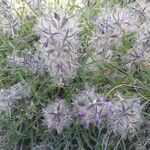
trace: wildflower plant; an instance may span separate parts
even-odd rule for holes
[[[149,23],[143,23],[143,24],[140,28],[135,41],[133,45],[133,50],[130,52],[124,57],[123,58],[124,62],[126,62],[128,68],[130,69],[134,69],[139,65],[143,64],[143,65],[148,67],[149,65],[150,67],[150,34]]]
[[[144,18],[149,20],[150,18],[150,1],[148,0],[136,0],[137,7],[135,8],[142,9],[143,10],[143,14],[145,14],[145,17],[147,18]]]
[[[112,131],[115,134],[126,134],[128,132],[132,132],[130,133],[136,132],[137,128],[138,129],[142,122],[142,118],[140,112],[141,114],[140,106],[140,102],[139,98],[127,99],[125,99],[119,96],[118,99],[114,100],[113,103],[114,110],[108,117],[108,130]]]
[[[93,124],[97,126],[97,127],[101,127],[103,124],[107,125],[107,130],[114,133],[115,134],[124,134],[128,132],[132,133],[136,131],[142,123],[143,121],[141,116],[141,112],[140,107],[141,107],[139,98],[127,99],[123,98],[119,94],[118,99],[109,100],[108,98],[100,96],[99,94],[96,94],[94,89],[89,87],[83,90],[82,90],[77,94],[76,94],[74,99],[73,100],[73,113],[78,123],[83,125],[88,128],[90,124]]]
[[[129,6],[131,9],[134,15],[135,14],[136,15],[138,20],[137,19],[138,23],[139,26],[146,22],[150,20],[150,10],[149,12],[150,8],[150,4],[149,0],[136,0],[135,2],[130,4]]]
[[[81,6],[79,1],[69,0],[65,1],[61,0],[31,0],[0,0],[0,84],[8,89],[0,89],[0,149],[103,149],[123,149],[135,149],[138,147],[148,149],[148,134],[147,130],[149,125],[149,71],[147,67],[150,63],[150,40],[149,27],[150,21],[149,4],[148,0],[136,1],[135,3],[119,0],[108,1],[100,0],[94,0],[82,1]],[[117,97],[112,94],[115,91],[128,94],[128,98],[119,94]],[[24,81],[19,81],[24,78],[32,83],[32,86]],[[142,96],[142,100],[137,97],[129,97],[137,94]],[[29,70],[33,75],[28,72],[24,73],[21,69]],[[138,86],[133,86],[134,82],[138,80]],[[7,86],[14,82],[18,83],[10,87]],[[93,87],[86,85],[87,80]],[[30,86],[33,93],[31,97]],[[137,71],[136,66],[141,66]],[[80,87],[85,83],[85,88]],[[127,134],[125,140],[123,134]],[[57,97],[54,101],[50,99]],[[15,52],[10,54],[10,50]],[[126,65],[130,70],[127,71]],[[58,97],[61,95],[64,99]],[[29,101],[24,103],[25,99]],[[47,105],[44,104],[47,99]],[[21,108],[17,107],[21,104]],[[143,134],[146,138],[142,138]],[[81,14],[81,17],[76,15]],[[138,131],[139,127],[142,130]]]
[[[100,13],[91,20],[93,24],[94,26],[95,24],[95,30],[94,30],[89,42],[89,45],[91,49],[91,57],[87,60],[87,64],[91,64],[89,66],[87,65],[89,72],[94,72],[94,70],[98,70],[96,64],[100,64],[103,62],[109,62],[111,59],[113,55],[113,53],[111,49],[113,45],[117,45],[118,46],[122,44],[122,38],[124,34],[125,33],[129,32],[133,32],[137,31],[138,27],[138,21],[137,16],[133,13],[132,12],[130,8],[124,8],[117,6],[111,9],[107,8],[102,9]],[[93,59],[96,63],[92,64],[91,65]]]
[[[42,53],[47,65],[49,66],[49,71],[51,75],[53,78],[53,82],[57,84],[63,84],[70,81],[71,78],[72,80],[75,76],[79,67],[79,41],[77,35],[79,29],[78,25],[79,25],[77,20],[74,15],[70,16],[65,13],[58,11],[60,12],[53,12],[44,15],[39,19],[38,24],[35,29],[36,34],[38,35],[40,39],[38,43],[37,42],[38,48],[41,52]]]
[[[26,82],[20,82],[16,84],[8,89],[1,89],[0,92],[0,113],[9,111],[12,107],[14,107],[16,103],[21,102],[27,98],[29,98],[31,94],[31,92],[29,86]]]
[[[9,68],[14,68],[18,67],[20,68],[24,68],[31,71],[34,74],[41,73],[39,74],[44,74],[48,73],[48,67],[42,57],[41,58],[39,53],[37,53],[33,54],[33,53],[27,50],[23,50],[25,51],[22,51],[20,55],[17,55],[15,52],[7,56],[7,64]]]
[[[128,31],[132,31],[137,30],[137,25],[138,21],[136,16],[129,7],[114,6],[113,8],[105,8],[101,10],[100,14],[96,16],[92,19],[92,23],[98,27],[100,28],[101,26],[101,34],[106,35],[111,34],[112,36],[114,35],[118,36],[117,35],[121,33],[121,35],[123,31],[127,32]],[[134,17],[134,21],[133,19]]]
[[[72,122],[72,117],[70,113],[69,109],[66,104],[64,100],[59,98],[55,99],[55,101],[50,103],[47,107],[43,108],[43,111],[44,121],[50,131],[55,130],[59,133],[60,133],[64,130],[62,129],[69,127]]]
[[[82,90],[77,94],[76,94],[74,99],[73,102],[74,107],[73,110],[74,115],[77,120],[77,122],[85,126],[85,127],[89,127],[89,124],[93,124],[97,126],[98,126],[103,123],[109,112],[110,114],[112,110],[112,105],[110,101],[106,98],[99,95],[95,93],[95,89],[93,88],[87,87],[83,90]]]
[[[13,9],[11,3],[8,1],[4,1],[2,0],[0,3],[0,34],[4,35],[8,35],[13,37],[18,33],[15,33],[19,30],[20,24],[20,20],[19,18]]]
[[[45,12],[46,8],[47,4],[48,6],[48,1],[50,0],[26,0],[24,1],[31,9],[35,9],[33,10],[39,12],[37,13],[41,13]]]

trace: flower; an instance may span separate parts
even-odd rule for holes
[[[41,13],[45,12],[46,7],[48,4],[48,0],[25,0],[25,3],[27,3],[27,5],[36,11],[40,12]],[[30,13],[31,13],[31,12],[30,11]],[[30,14],[29,13],[29,15],[30,15]]]
[[[70,81],[70,80],[74,78],[76,74],[79,67],[79,41],[77,35],[79,29],[78,26],[79,25],[75,16],[70,16],[65,13],[63,13],[59,11],[60,12],[51,12],[50,14],[46,14],[39,18],[38,24],[35,28],[35,31],[37,35],[38,35],[40,39],[38,43],[36,43],[39,49],[43,55],[43,57],[46,61],[46,63],[49,67],[49,71],[53,79],[52,79],[54,83],[59,84],[63,84]]]
[[[15,53],[15,52],[7,56],[8,67],[14,68],[15,67],[19,67],[24,68],[29,70],[34,74],[35,74],[39,73],[44,74],[48,72],[48,67],[42,57],[41,58],[39,53],[36,53],[34,54],[29,51],[25,50],[24,51],[23,50],[19,56]]]
[[[53,130],[55,129],[58,133],[61,133],[62,132],[64,128],[69,127],[70,123],[71,125],[72,120],[70,112],[66,104],[63,99],[57,98],[55,101],[50,103],[47,107],[43,108],[43,111],[44,121],[46,124],[48,128],[48,129]]]
[[[5,112],[3,111],[7,112],[10,109],[15,106],[16,102],[17,104],[18,102],[30,97],[31,93],[29,86],[26,82],[20,82],[16,84],[8,89],[1,89],[0,92],[0,113]]]
[[[108,129],[116,134],[124,134],[128,132],[132,132],[131,133],[135,132],[138,127],[139,127],[142,122],[142,119],[140,113],[140,103],[139,98],[127,99],[125,99],[121,97],[119,99],[115,100],[114,100],[113,104],[114,110],[108,117],[107,122],[108,120]]]
[[[111,49],[113,45],[120,46],[122,43],[122,38],[125,32],[134,32],[138,30],[138,17],[134,14],[130,8],[124,8],[117,6],[116,7],[110,8],[106,8],[102,9],[100,13],[91,20],[91,22],[95,25],[95,29],[93,32],[91,37],[90,38],[89,45],[91,49],[91,54],[86,63],[87,64],[86,68],[86,72],[98,72],[98,65],[104,62],[109,62],[111,59],[113,55],[113,53]]]
[[[146,22],[150,20],[150,4],[149,0],[136,0],[135,2],[130,4],[129,6],[132,10],[133,13],[137,15],[135,16],[137,16],[139,25],[141,25]]]
[[[100,43],[101,43],[99,47],[95,46],[95,48],[99,49],[102,48],[106,49],[108,47],[106,46],[107,44],[109,49],[112,44],[117,44],[118,42],[120,43],[121,38],[125,31],[126,32],[134,32],[138,30],[138,22],[137,15],[132,12],[132,9],[128,8],[129,7],[125,8],[117,6],[116,7],[110,8],[105,8],[101,11],[99,15],[95,16],[92,20],[92,22],[96,27],[95,34],[94,32],[95,42],[96,40]]]
[[[16,13],[15,12],[12,8],[12,6],[10,2],[6,1],[7,2],[2,1],[0,4],[0,34],[8,35],[13,37],[15,36],[17,31],[19,30],[20,24],[20,20]]]
[[[150,21],[149,23],[145,22],[140,28],[135,41],[133,45],[133,50],[131,52],[127,53],[127,55],[121,58],[123,59],[123,60],[126,64],[128,68],[128,69],[132,69],[136,68],[137,65],[139,65],[143,64],[145,66],[150,66],[150,27],[149,29]]]
[[[110,101],[106,98],[101,96],[100,95],[95,93],[95,89],[93,88],[87,87],[83,90],[79,91],[80,92],[76,94],[73,100],[73,104],[74,108],[73,109],[73,113],[75,117],[79,123],[86,126],[87,127],[90,125],[88,124],[93,124],[97,126],[98,126],[102,123],[103,123],[109,112],[110,114],[112,110],[112,105]]]

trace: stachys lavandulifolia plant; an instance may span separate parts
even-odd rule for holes
[[[50,74],[52,77],[52,81],[57,84],[65,84],[69,82],[75,77],[77,73],[77,69],[79,68],[79,42],[77,34],[79,30],[79,24],[77,19],[75,15],[68,15],[68,14],[61,11],[56,11],[58,12],[53,11],[55,12],[48,13],[44,15],[39,18],[38,23],[35,28],[35,31],[37,35],[40,39],[38,43],[36,43],[38,48],[41,52],[45,60],[47,65],[49,66],[49,70]]]
[[[37,12],[43,14],[41,13],[46,12],[44,11],[48,9],[45,8],[47,8],[49,0],[25,0],[25,2],[32,10],[33,8],[35,12],[36,10]]]
[[[130,6],[132,9],[134,13],[138,15],[139,22],[142,24],[145,22],[150,21],[150,1],[148,0],[136,0],[135,2],[130,5]]]
[[[20,23],[20,19],[16,12],[13,9],[10,1],[6,1],[2,0],[0,3],[0,34],[3,35],[8,35],[14,37],[17,35],[17,31],[18,31],[21,24]]]
[[[47,126],[50,131],[55,130],[59,133],[60,133],[64,130],[62,129],[69,127],[72,122],[72,117],[70,111],[65,102],[63,99],[58,98],[56,99],[55,100],[55,101],[50,103],[49,105],[44,108],[43,107],[43,112],[44,122]]]
[[[95,89],[94,88],[86,87],[85,89],[78,92],[75,96],[73,100],[73,113],[78,123],[84,125],[85,127],[89,127],[90,124],[93,124],[97,126],[101,125],[105,120],[106,119],[108,114],[111,113],[112,109],[112,104],[107,98],[103,97],[98,94],[95,93]]]
[[[7,64],[8,62],[7,66],[11,68],[23,68],[29,70],[34,74],[40,73],[38,74],[44,74],[48,73],[48,67],[45,62],[45,61],[41,56],[40,58],[40,53],[34,53],[34,54],[28,50],[25,50],[21,52],[20,55],[17,55],[16,52],[12,52],[14,53],[8,55],[7,58]]]
[[[115,134],[124,134],[128,132],[133,133],[138,129],[142,122],[141,111],[141,107],[139,98],[126,99],[124,98],[119,94],[117,99],[114,99],[113,102],[114,111],[109,115],[107,120],[108,122],[108,130],[114,133]]]
[[[111,49],[113,45],[114,45],[118,46],[122,44],[122,38],[124,34],[125,33],[138,31],[138,16],[132,12],[133,11],[129,8],[124,8],[120,6],[116,6],[112,8],[103,8],[98,15],[94,17],[91,21],[92,23],[95,27],[95,29],[92,34],[89,41],[89,45],[91,49],[91,54],[89,58],[88,60],[87,58],[87,68],[89,69],[85,69],[89,72],[94,72],[98,71],[98,65],[96,64],[100,64],[104,62],[110,62],[111,59],[113,55],[113,51]],[[91,62],[93,61],[94,63]]]
[[[0,113],[4,112],[8,112],[9,110],[15,106],[15,104],[19,103],[26,99],[30,97],[31,95],[30,87],[29,87],[28,83],[27,83],[23,81],[21,82],[19,82],[16,84],[7,89],[0,89]]]
[[[123,57],[123,60],[126,64],[128,68],[128,69],[132,70],[136,68],[137,66],[144,65],[146,67],[150,67],[150,31],[149,24],[150,26],[150,21],[148,22],[146,22],[142,24],[137,35],[135,42],[133,44],[133,49],[128,53],[127,54],[127,55]]]

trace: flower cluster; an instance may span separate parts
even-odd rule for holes
[[[31,94],[30,92],[29,85],[25,82],[20,82],[16,84],[8,89],[1,89],[0,92],[0,113],[4,112],[2,111],[6,111],[6,112],[11,108],[18,102],[31,96],[29,95]]]
[[[1,2],[0,3],[0,34],[12,35],[10,36],[14,37],[16,34],[16,33],[18,30],[20,26],[20,20],[16,13],[14,12],[16,11],[13,11],[11,4],[9,1],[3,1]]]
[[[12,54],[7,56],[7,60],[9,68],[10,67],[19,67],[23,68],[22,67],[29,70],[34,74],[39,73],[44,74],[48,72],[48,67],[42,57],[40,57],[40,54],[36,53],[34,54],[29,51],[22,51],[19,57],[15,52]]]
[[[146,21],[150,20],[150,1],[148,0],[136,0],[136,2],[132,4],[131,5],[132,9],[133,7],[134,13],[138,14],[139,17],[139,21],[142,23]]]
[[[7,57],[8,66],[13,67],[23,67],[29,70],[34,74],[39,73],[44,74],[49,72],[54,83],[62,85],[67,83],[76,76],[79,65],[79,58],[80,58],[78,33],[79,29],[79,24],[77,19],[74,14],[71,16],[61,11],[56,11],[42,15],[39,19],[34,30],[39,39],[35,44],[39,52],[34,54],[28,51],[22,51],[19,57],[15,52]],[[79,123],[87,127],[91,124],[98,126],[104,123],[107,123],[107,129],[115,133],[124,133],[128,131],[132,132],[139,126],[142,121],[140,114],[140,103],[138,99],[130,100],[121,97],[112,101],[96,93],[94,88],[87,87],[83,90],[79,91],[73,99],[73,108],[71,112],[64,101],[64,100],[58,98],[53,102],[43,109],[44,120],[50,130],[56,129],[58,133],[61,133],[63,129],[69,126],[72,122],[73,118]],[[122,44],[122,37],[125,32],[134,32],[139,30],[137,38],[133,46],[135,50],[127,55],[126,60],[128,60],[127,65],[131,67],[136,64],[143,60],[145,64],[149,65],[150,55],[150,43],[149,38],[150,36],[148,26],[150,20],[140,19],[141,15],[140,13],[135,13],[134,8],[126,7],[128,8],[122,8],[118,6],[111,9],[102,9],[99,15],[98,15],[92,19],[92,23],[95,25],[95,29],[89,43],[91,50],[91,57],[86,62],[90,65],[86,68],[87,72],[96,72],[97,68],[92,60],[101,62],[106,61],[111,59],[113,54],[111,48],[114,44],[118,45]],[[9,109],[9,107],[13,106],[16,101],[24,98],[29,97],[30,93],[27,88],[27,87],[18,83],[9,89],[0,91],[0,112]],[[8,3],[0,3],[2,14],[14,20],[10,13],[11,7],[6,4]],[[25,1],[30,5],[34,6],[38,10],[43,9],[43,5],[39,5],[44,1],[29,1]],[[16,23],[11,28],[12,33],[14,35]],[[6,9],[10,10],[5,12]]]
[[[150,22],[148,23],[145,22],[140,28],[138,33],[137,37],[133,46],[133,50],[126,55],[123,59],[126,63],[128,68],[131,69],[135,68],[137,65],[142,64],[145,66],[150,66],[150,27],[149,29]]]
[[[136,130],[142,122],[141,116],[140,113],[140,102],[138,98],[130,99],[125,99],[121,97],[119,98],[118,96],[118,99],[114,100],[113,103],[114,110],[108,117],[108,129],[112,131],[116,134],[122,134],[127,133],[127,131],[131,132],[131,133],[136,131]]]
[[[149,66],[150,64],[150,46],[149,42],[150,35],[149,30],[150,32],[149,24],[150,26],[150,2],[146,0],[136,0],[136,2],[130,5],[131,8],[133,13],[136,14],[138,21],[138,27],[139,27],[135,41],[133,44],[133,49],[124,56],[122,58],[123,61],[126,65],[128,69],[134,69],[139,65]]]
[[[59,12],[52,12],[52,13],[44,15],[39,19],[38,24],[35,29],[36,34],[38,35],[40,39],[38,43],[36,43],[43,56],[46,61],[46,63],[49,67],[49,71],[51,75],[53,78],[53,82],[58,84],[62,84],[67,82],[71,80],[70,79],[74,78],[77,72],[79,65],[78,60],[79,62],[79,43],[77,35],[78,31],[78,24],[77,19],[73,16],[69,16],[65,13]]]
[[[25,67],[27,69],[31,70],[34,74],[37,73],[42,73],[49,72],[52,77],[52,81],[56,84],[58,84],[62,85],[67,83],[76,76],[77,72],[77,70],[79,67],[79,59],[80,55],[79,50],[79,42],[77,34],[79,29],[78,24],[79,26],[77,19],[73,16],[69,16],[65,13],[59,12],[51,12],[53,13],[43,15],[43,16],[39,18],[38,23],[35,28],[35,32],[39,38],[39,41],[35,44],[37,48],[40,51],[36,54],[33,54],[29,52],[28,53],[25,49],[24,53],[23,51],[19,57],[15,52],[7,57],[8,65],[9,66],[17,67],[17,66],[21,67]]]
[[[91,21],[95,27],[95,30],[94,30],[89,42],[89,46],[91,47],[91,55],[87,60],[86,65],[87,63],[86,72],[98,72],[98,65],[105,61],[105,62],[110,60],[111,59],[113,55],[113,51],[111,49],[113,45],[116,45],[117,47],[122,45],[122,38],[125,32],[126,33],[134,33],[138,32],[138,35],[134,44],[133,45],[133,50],[126,55],[125,58],[123,55],[122,60],[127,63],[128,68],[132,68],[136,66],[138,64],[144,61],[144,65],[149,66],[149,58],[150,58],[148,41],[149,35],[149,27],[148,27],[150,23],[150,14],[149,7],[150,9],[150,4],[149,2],[145,0],[141,1],[138,0],[134,3],[129,4],[128,7],[126,7],[116,6],[112,8],[103,8],[100,13],[91,20]]]
[[[93,32],[93,34],[89,42],[89,44],[92,50],[92,57],[87,60],[87,64],[91,62],[91,58],[98,62],[108,61],[112,58],[113,52],[112,54],[111,48],[113,45],[117,45],[117,46],[122,44],[122,37],[125,31],[126,32],[132,32],[137,31],[138,27],[138,17],[132,12],[130,8],[124,8],[117,6],[111,9],[105,8],[101,10],[100,14],[96,16],[92,19],[92,22],[95,26],[95,30]],[[92,66],[89,65],[89,71],[93,72],[93,68],[95,68],[92,63]]]
[[[107,98],[101,96],[95,93],[95,90],[93,88],[89,88],[89,87],[79,92],[74,98],[73,102],[74,106],[74,110],[73,111],[76,118],[78,122],[79,122],[87,127],[92,123],[93,124],[97,125],[101,124],[104,119],[108,114],[109,111],[111,111],[111,104],[108,100],[107,102]]]
[[[50,130],[55,129],[56,129],[58,133],[61,133],[63,129],[67,127],[71,124],[72,120],[70,112],[64,100],[58,98],[58,99],[55,100],[55,102],[53,102],[47,106],[47,107],[43,109],[43,112],[44,120]]]
[[[48,5],[48,0],[25,0],[25,2],[26,2],[28,6],[37,11],[41,13],[43,13],[45,11],[46,7],[47,3]]]
[[[57,130],[58,133],[61,133],[64,128],[69,126],[72,122],[73,120],[79,124],[80,124],[87,128],[92,124],[98,127],[105,126],[109,132],[113,132],[115,134],[124,134],[128,132],[132,133],[136,131],[141,124],[142,122],[142,118],[140,114],[141,113],[140,106],[140,102],[139,98],[127,99],[126,99],[121,96],[117,96],[119,97],[111,100],[96,93],[95,92],[94,88],[86,87],[85,89],[80,91],[74,96],[73,101],[73,107],[71,111],[67,108],[65,103],[64,100],[60,99],[56,99],[56,101],[50,104],[45,108],[43,110],[43,115],[45,119],[45,123],[46,123],[49,129],[53,130],[53,129]]]
[[[107,126],[108,130],[116,134],[116,133],[121,134],[128,132],[126,131],[133,132],[138,128],[142,121],[140,113],[140,103],[139,98],[127,99],[122,98],[121,96],[116,99],[110,100],[95,93],[94,89],[89,89],[89,88],[79,92],[80,93],[75,96],[74,103],[74,111],[73,111],[76,117],[81,123],[81,124],[86,125],[87,128],[89,124],[94,124],[98,126],[103,123],[107,124]]]

